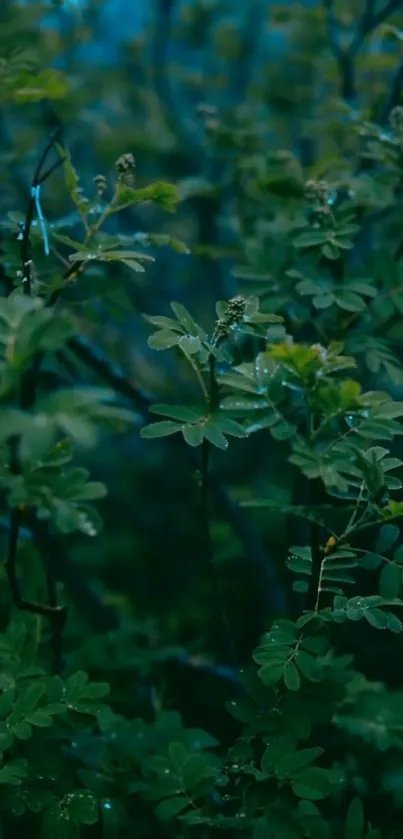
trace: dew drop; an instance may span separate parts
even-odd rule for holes
[[[337,197],[337,193],[336,190],[331,190],[329,193],[327,201],[327,204],[331,206],[335,203]]]

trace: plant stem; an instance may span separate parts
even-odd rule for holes
[[[188,353],[182,349],[180,349],[193,369],[200,385],[203,395],[208,405],[209,405],[209,401],[210,397],[209,392],[200,370],[197,365],[192,356]]]
[[[10,526],[8,554],[5,564],[7,576],[14,604],[18,608],[39,615],[47,616],[51,622],[53,657],[53,668],[55,672],[59,671],[61,656],[61,633],[66,617],[65,607],[58,607],[57,602],[55,584],[41,555],[42,562],[45,567],[49,604],[40,604],[24,599],[19,586],[16,569],[20,528],[22,524],[22,511],[18,508],[12,508],[10,515]],[[32,186],[27,208],[21,246],[21,258],[23,273],[23,293],[30,297],[32,293],[32,267],[30,234],[34,216],[35,206],[34,189],[43,182],[61,162],[60,158],[46,173],[41,175],[47,156],[55,144],[60,133],[60,127],[51,136],[41,156],[33,177]],[[29,411],[35,403],[38,378],[42,357],[39,352],[34,358],[30,369],[21,376],[20,386],[19,405],[22,411]],[[19,438],[14,436],[10,441],[10,473],[17,476],[22,473],[19,451]]]
[[[227,654],[233,667],[239,672],[236,652],[227,615],[225,611],[218,575],[214,566],[214,548],[211,533],[209,509],[209,478],[210,442],[204,437],[202,444],[201,485],[201,517],[205,549],[211,583],[219,619],[222,629],[223,644],[227,649]],[[216,357],[211,353],[208,360],[209,374],[208,397],[208,405],[209,413],[213,413],[217,406],[218,394],[218,388],[216,378]]]

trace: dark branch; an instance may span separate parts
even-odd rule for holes
[[[9,550],[5,565],[8,580],[14,603],[17,608],[39,615],[48,617],[63,611],[63,607],[59,607],[55,605],[42,604],[29,601],[23,598],[16,573],[16,563],[18,548],[19,534],[21,523],[21,512],[17,509],[13,509],[10,518],[9,543]]]
[[[401,59],[392,80],[389,96],[378,118],[378,123],[382,126],[387,125],[389,117],[394,108],[400,103],[403,85],[403,59]]]
[[[402,9],[402,0],[389,0],[381,11],[375,12],[375,0],[367,0],[365,9],[359,20],[350,45],[345,49],[341,48],[339,36],[338,24],[334,14],[334,0],[324,0],[325,13],[330,45],[339,67],[341,83],[341,96],[347,101],[352,101],[356,96],[355,71],[355,65],[354,61],[366,37],[374,31],[395,12]]]
[[[183,116],[183,108],[177,101],[172,85],[169,68],[170,64],[169,51],[172,29],[172,25],[175,0],[157,0],[151,44],[151,65],[153,69],[154,87],[166,120],[168,127],[181,146],[181,152],[188,161],[190,167],[194,168],[195,154],[197,159],[204,151],[196,129],[192,130]]]

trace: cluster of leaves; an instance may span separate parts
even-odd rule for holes
[[[179,792],[197,800],[204,797],[219,774],[219,759],[206,750],[217,745],[215,739],[202,730],[184,728],[178,713],[163,712],[149,725],[140,719],[129,721],[117,715],[103,701],[109,692],[109,684],[91,681],[85,672],[79,671],[63,679],[59,676],[50,676],[35,664],[37,640],[32,640],[32,628],[17,620],[0,639],[1,677],[0,712],[0,748],[2,757],[0,771],[2,827],[6,836],[17,820],[29,814],[41,824],[39,835],[47,839],[71,839],[80,835],[80,827],[99,823],[106,837],[129,827],[136,814],[152,827],[154,802],[162,800],[156,807],[156,817],[166,819],[181,811]]]

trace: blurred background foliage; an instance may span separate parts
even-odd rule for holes
[[[124,153],[134,154],[136,186],[156,181],[177,183],[181,198],[177,213],[165,213],[154,205],[127,210],[110,220],[106,232],[138,237],[156,260],[142,273],[121,264],[93,265],[67,295],[81,329],[110,362],[118,366],[132,386],[160,402],[191,398],[195,385],[187,366],[173,355],[154,353],[147,345],[149,330],[142,314],[169,314],[169,300],[181,300],[205,328],[212,328],[215,301],[256,287],[256,274],[279,278],[267,306],[287,316],[295,335],[312,341],[316,331],[299,305],[290,305],[284,273],[289,266],[285,235],[300,223],[305,180],[324,177],[337,188],[348,190],[358,213],[382,213],[394,187],[388,176],[373,183],[370,169],[357,172],[353,165],[362,141],[357,125],[369,120],[384,124],[401,65],[403,14],[399,3],[389,3],[391,15],[363,34],[349,65],[340,58],[339,44],[349,44],[365,14],[365,0],[338,0],[334,5],[338,33],[326,12],[327,3],[215,0],[98,0],[37,3],[0,0],[0,215],[3,222],[3,263],[9,276],[18,268],[15,239],[10,234],[25,209],[27,190],[40,146],[59,120],[85,196],[95,197],[94,176],[103,175],[110,191],[116,160]],[[106,482],[110,494],[99,506],[105,525],[99,538],[69,537],[53,564],[70,611],[65,640],[67,665],[111,683],[113,706],[121,713],[149,718],[156,706],[181,710],[186,724],[204,727],[229,744],[236,725],[223,708],[234,689],[219,638],[219,623],[200,531],[198,466],[181,445],[167,441],[148,442],[138,436],[143,420],[139,413],[138,427],[123,435],[108,438],[91,454],[83,453],[94,479]],[[285,565],[288,546],[306,541],[306,526],[277,512],[240,510],[233,500],[266,496],[286,505],[299,493],[296,470],[286,462],[281,442],[256,435],[215,456],[214,473],[219,481],[213,504],[213,536],[221,593],[240,663],[248,662],[259,637],[274,616],[297,613],[301,605]],[[357,627],[355,644],[359,667],[370,677],[403,689],[401,666],[402,642],[396,639],[391,653],[381,632],[368,650]],[[67,238],[79,238],[80,220],[64,189],[62,172],[57,171],[42,192],[42,208],[64,254]],[[365,374],[367,387],[383,387],[398,397],[402,390],[401,355],[402,325],[397,322],[394,330],[395,355]],[[364,260],[402,226],[397,214],[367,233],[365,223],[355,259]],[[37,275],[45,280],[54,274],[58,261],[44,256],[39,236],[34,246]],[[41,586],[28,534],[22,560],[32,592]],[[3,623],[11,610],[6,583],[0,589]],[[71,361],[74,379],[88,378],[88,370]]]

